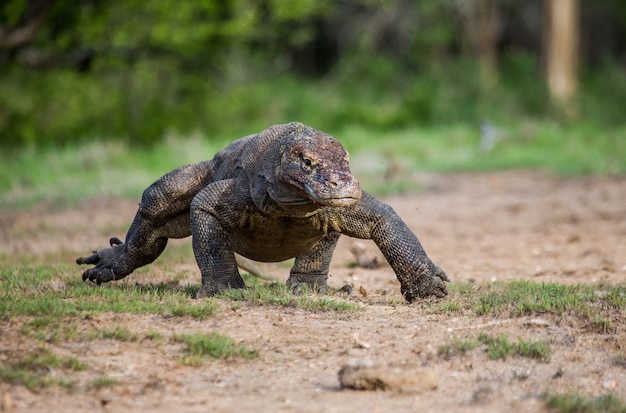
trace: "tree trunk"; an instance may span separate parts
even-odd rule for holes
[[[554,103],[569,112],[573,110],[572,103],[578,88],[577,74],[578,56],[579,14],[579,0],[545,0],[545,10],[546,22],[544,43],[546,79],[549,92]]]
[[[497,59],[497,45],[499,25],[498,16],[498,10],[496,0],[458,0],[457,5],[463,20],[466,38],[478,61],[483,82],[487,87],[491,87],[497,83],[498,76]]]

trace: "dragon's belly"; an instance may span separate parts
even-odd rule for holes
[[[309,250],[324,237],[324,233],[307,223],[306,219],[288,218],[269,219],[265,217],[248,217],[240,222],[238,227],[231,232],[230,237],[231,245],[235,252],[252,260],[264,262],[277,262],[293,258]]]

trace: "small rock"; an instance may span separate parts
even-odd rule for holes
[[[402,366],[389,366],[375,365],[370,362],[361,362],[354,364],[349,364],[342,367],[338,375],[341,389],[366,390],[379,390],[390,391],[400,393],[423,393],[428,391],[437,390],[439,383],[438,375],[433,369]]]
[[[367,349],[371,348],[371,346],[368,342],[362,341],[355,341],[353,345],[354,348],[363,349]]]
[[[609,389],[611,390],[616,388],[617,386],[617,382],[613,380],[607,380],[602,383],[602,387],[605,389]]]
[[[372,346],[367,342],[363,341],[359,339],[358,333],[356,333],[352,335],[353,341],[353,348],[366,349],[368,349]]]
[[[113,395],[107,392],[100,396],[100,405],[103,407],[107,407],[113,400]]]
[[[565,372],[563,368],[559,366],[557,370],[552,377],[552,379],[556,379],[561,378],[564,374]]]
[[[361,268],[375,268],[379,267],[378,257],[369,254],[367,248],[365,244],[359,242],[355,242],[350,249],[350,252],[354,255],[357,266]]]

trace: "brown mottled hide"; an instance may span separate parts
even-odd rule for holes
[[[333,251],[340,234],[374,241],[394,270],[401,284],[401,292],[409,302],[421,297],[447,295],[445,273],[430,261],[416,237],[392,209],[361,190],[359,183],[350,172],[347,152],[334,137],[296,122],[271,127],[260,133],[235,141],[221,151],[211,160],[179,168],[165,175],[145,190],[137,213],[123,243],[115,237],[110,240],[111,246],[86,257],[77,258],[77,263],[96,265],[83,273],[83,279],[98,284],[123,278],[139,267],[154,261],[164,249],[168,239],[192,236],[193,249],[203,279],[199,297],[209,296],[229,288],[241,288],[245,286],[237,267],[234,252],[253,260],[272,262],[296,257],[287,284],[293,288],[305,283],[314,288],[325,287]]]

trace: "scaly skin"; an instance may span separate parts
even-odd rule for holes
[[[319,288],[325,288],[330,263],[337,240],[341,234],[374,241],[394,270],[400,282],[403,296],[409,303],[420,297],[445,296],[447,291],[444,281],[450,281],[443,271],[430,261],[417,238],[392,209],[361,190],[359,183],[350,172],[347,153],[340,143],[329,135],[299,123],[271,126],[263,132],[234,141],[211,160],[179,168],[165,175],[144,191],[139,208],[124,242],[116,238],[110,240],[110,247],[77,259],[77,264],[91,264],[95,266],[83,272],[82,279],[99,284],[124,278],[137,268],[153,262],[164,249],[168,239],[192,236],[193,249],[203,279],[199,297],[210,296],[227,289],[245,287],[237,267],[235,252],[255,261],[276,262],[296,257],[287,285],[295,289],[303,285]]]

